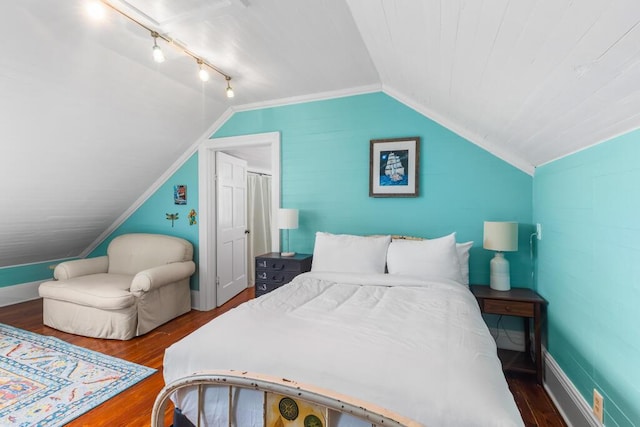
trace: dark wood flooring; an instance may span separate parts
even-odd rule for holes
[[[143,336],[127,341],[119,341],[88,338],[69,334],[44,326],[42,322],[42,299],[35,300],[0,308],[0,322],[44,335],[54,336],[72,344],[157,369],[156,373],[71,422],[68,426],[149,426],[151,411],[156,396],[163,386],[162,368],[164,349],[217,316],[253,297],[253,288],[249,288],[220,308],[208,312],[192,311],[166,324]],[[566,425],[543,388],[536,383],[533,376],[516,376],[508,375],[507,380],[527,427],[562,427]],[[171,425],[171,407],[169,407],[165,419],[165,425]]]

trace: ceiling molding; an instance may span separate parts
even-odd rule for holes
[[[371,85],[361,86],[352,88],[318,93],[291,97],[246,104],[230,107],[235,112],[240,112],[268,108],[278,107],[303,103],[319,101],[346,97],[372,93],[379,92],[383,89],[380,84],[373,84]]]
[[[640,126],[624,131],[622,131],[616,134],[606,137],[606,138],[593,143],[582,147],[578,149],[567,153],[563,155],[547,161],[535,166],[537,168],[550,164],[556,161],[573,155],[578,153],[592,148],[598,145],[608,142],[617,138],[631,133],[640,130]]]
[[[499,148],[499,144],[494,144],[488,141],[484,140],[480,136],[461,127],[452,121],[419,103],[408,96],[387,85],[383,85],[383,92],[388,95],[416,111],[429,119],[437,123],[487,151],[493,155],[521,170],[529,175],[533,176],[535,167],[524,159],[506,152]]]

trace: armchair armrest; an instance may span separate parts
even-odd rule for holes
[[[62,262],[55,267],[54,272],[54,278],[57,280],[66,280],[75,277],[93,274],[104,273],[108,272],[108,266],[109,264],[107,256],[99,256],[101,257],[88,258]]]
[[[135,275],[132,281],[130,291],[137,297],[155,288],[159,288],[168,284],[176,282],[190,277],[195,271],[195,263],[192,261],[187,261],[183,262],[176,262],[148,269],[140,272]]]

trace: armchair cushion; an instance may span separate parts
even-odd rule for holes
[[[109,261],[108,273],[136,275],[138,272],[158,266],[176,262],[192,261],[193,255],[193,246],[186,240],[170,236],[151,234],[126,234],[114,238],[110,243],[107,250],[107,254]]]
[[[44,298],[49,298],[102,309],[111,310],[117,310],[135,305],[135,297],[129,290],[133,276],[128,275],[100,273],[66,280],[50,282],[48,286],[44,286],[40,288],[40,296]]]

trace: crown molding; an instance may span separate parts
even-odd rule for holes
[[[278,107],[297,104],[333,99],[372,93],[383,91],[381,84],[373,84],[346,89],[343,89],[306,95],[296,96],[247,104],[231,107],[232,112],[240,112],[268,108]]]

